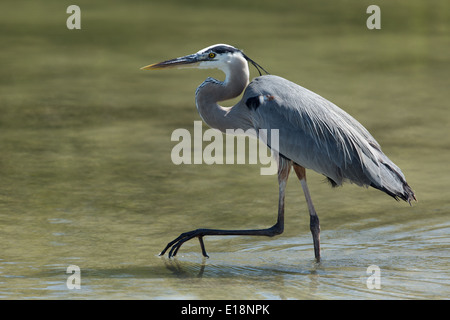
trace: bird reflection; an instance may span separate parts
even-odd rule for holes
[[[194,277],[201,278],[204,272],[206,264],[206,258],[203,256],[201,264],[195,264],[181,262],[176,259],[166,259],[165,257],[161,257],[165,267],[174,274],[177,278],[185,278]]]

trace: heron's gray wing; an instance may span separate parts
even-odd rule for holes
[[[256,78],[248,87],[242,101],[246,103],[251,112],[253,124],[256,129],[275,129],[279,129],[279,153],[304,167],[312,169],[330,178],[335,184],[339,185],[348,180],[359,185],[371,185],[380,188],[390,183],[396,184],[391,187],[395,189],[400,188],[400,181],[385,181],[388,177],[380,165],[383,161],[387,166],[392,168],[393,175],[398,175],[405,180],[400,170],[383,154],[379,145],[369,132],[355,119],[332,103],[320,96],[300,86],[285,79],[275,76],[264,76]]]

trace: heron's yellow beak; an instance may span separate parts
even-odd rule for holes
[[[158,63],[152,64],[141,68],[141,70],[155,70],[159,69],[176,68],[188,68],[197,67],[200,61],[199,56],[196,54],[192,54],[194,55],[190,55],[165,61]]]
[[[164,67],[158,67],[156,62],[155,64],[153,64],[143,67],[139,68],[142,70],[148,70],[161,69]]]

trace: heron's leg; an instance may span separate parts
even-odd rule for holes
[[[319,219],[314,207],[312,201],[307,184],[306,179],[306,175],[305,168],[294,163],[293,167],[299,179],[302,186],[308,207],[309,212],[310,216],[310,229],[313,237],[314,249],[315,257],[318,262],[320,261],[320,228]]]
[[[208,257],[204,246],[203,237],[209,235],[239,235],[272,236],[278,235],[282,233],[284,229],[284,208],[285,190],[292,162],[285,158],[280,157],[278,167],[279,196],[278,211],[278,215],[276,224],[269,228],[265,229],[239,230],[204,229],[198,229],[183,233],[178,237],[169,243],[159,255],[164,255],[166,251],[170,248],[169,254],[169,258],[175,256],[182,245],[187,241],[197,237],[199,240],[203,256]]]

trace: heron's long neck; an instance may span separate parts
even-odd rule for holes
[[[241,128],[246,129],[245,120],[243,117],[236,117],[233,112],[229,112],[235,107],[227,108],[220,106],[217,102],[231,99],[236,97],[241,94],[248,84],[249,80],[249,75],[248,66],[246,62],[234,64],[226,73],[226,78],[224,82],[212,78],[208,78],[197,88],[196,95],[196,103],[198,111],[203,120],[211,127],[219,130],[223,132],[227,129],[234,129]]]

